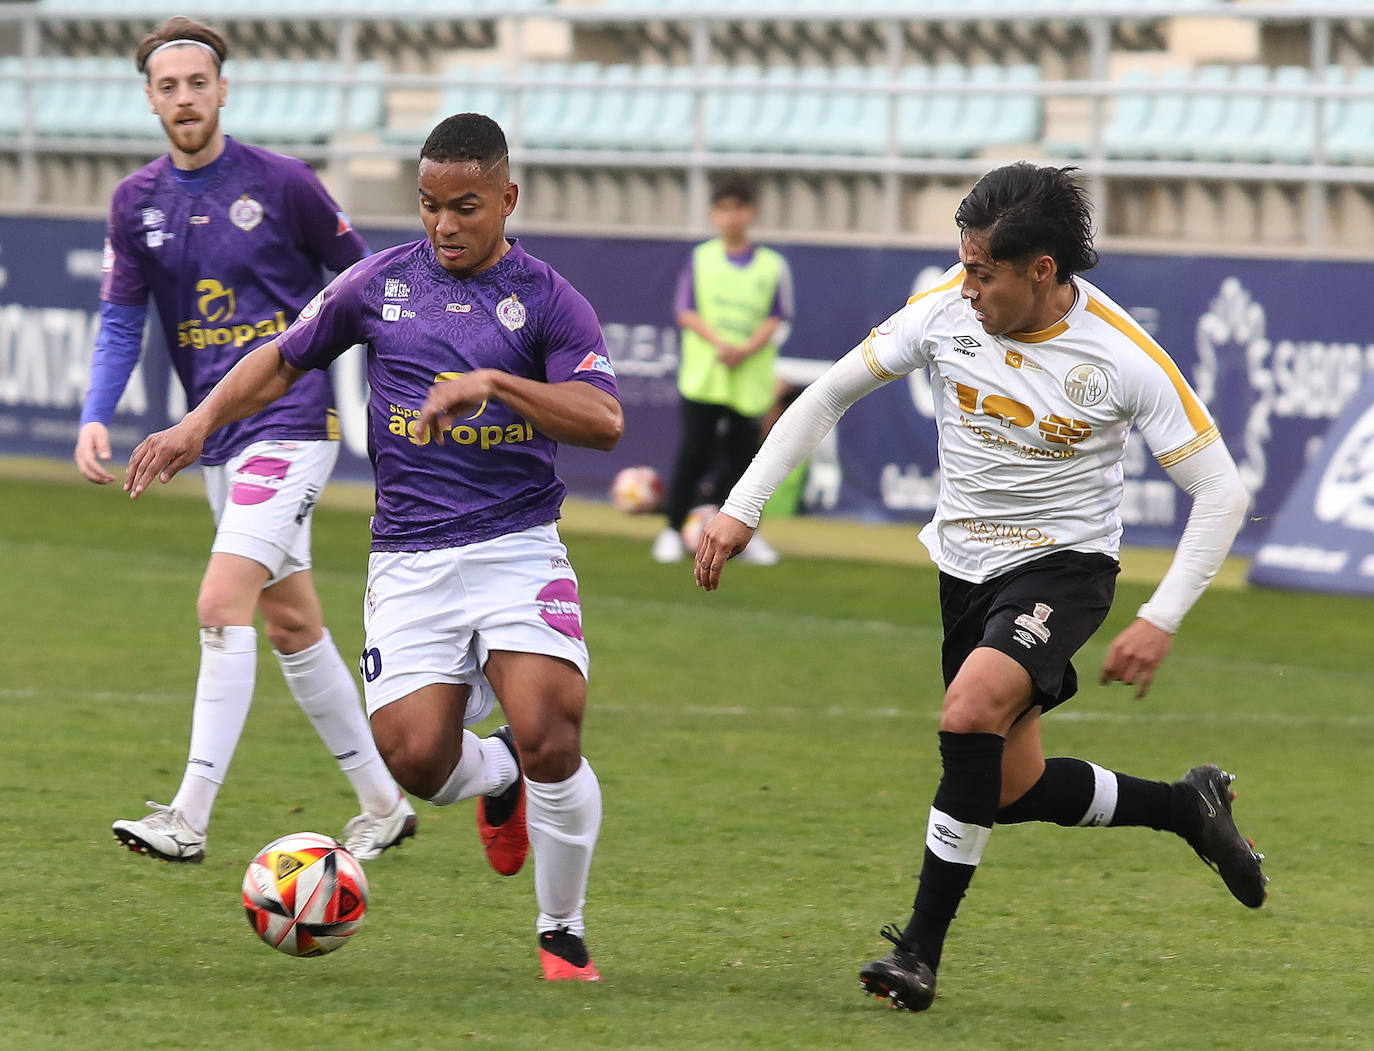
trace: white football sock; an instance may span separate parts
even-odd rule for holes
[[[379,754],[363,709],[357,685],[326,628],[319,642],[296,653],[286,654],[274,650],[290,692],[350,781],[363,811],[374,816],[389,814],[394,810],[401,793]]]
[[[515,762],[508,748],[500,739],[480,738],[470,730],[463,729],[461,757],[444,785],[429,801],[436,806],[447,806],[464,799],[484,794],[496,794],[513,784],[517,772]]]
[[[202,831],[207,829],[212,808],[240,738],[253,695],[257,664],[257,632],[251,625],[200,628],[201,658],[194,703],[189,753],[183,780],[170,806],[181,811],[193,828]]]
[[[584,757],[577,771],[567,780],[556,783],[541,783],[526,778],[526,821],[535,863],[535,891],[540,910],[536,926],[539,934],[563,926],[579,938],[585,935],[583,911],[590,867],[601,823],[602,807],[599,780]]]

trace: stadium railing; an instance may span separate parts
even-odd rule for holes
[[[426,128],[389,118],[387,101],[396,92],[429,93],[437,114],[466,108],[489,111],[507,127],[517,168],[677,172],[687,186],[682,226],[698,224],[711,171],[727,167],[779,173],[853,174],[882,181],[884,231],[898,231],[903,180],[967,179],[1000,157],[1073,158],[1094,182],[1105,224],[1110,184],[1151,178],[1293,185],[1309,196],[1303,242],[1318,251],[1327,236],[1319,198],[1332,185],[1374,189],[1374,81],[1363,68],[1333,70],[1333,40],[1354,22],[1374,28],[1374,6],[1297,0],[1263,5],[1210,0],[989,0],[972,13],[965,0],[851,0],[843,12],[820,0],[624,0],[570,6],[547,0],[342,0],[246,0],[215,16],[227,28],[267,20],[327,28],[336,52],[330,61],[288,60],[286,71],[261,58],[235,61],[234,126],[245,138],[285,144],[310,161],[330,163],[334,186],[347,208],[352,160],[412,158]],[[17,167],[16,206],[37,201],[37,160],[62,155],[124,156],[144,151],[158,139],[126,60],[46,54],[61,28],[100,20],[140,31],[181,5],[168,0],[43,0],[31,5],[0,5],[0,28],[19,40],[18,54],[0,58],[0,155]],[[1308,66],[1214,63],[1173,73],[1113,75],[1111,57],[1123,28],[1191,18],[1221,18],[1307,34]],[[1072,30],[1084,45],[1083,70],[1051,77],[1037,61],[911,61],[911,33],[931,28],[978,41],[984,26]],[[441,27],[457,20],[500,26],[501,46],[445,71],[405,72],[384,58],[364,57],[368,28],[384,22]],[[747,42],[758,25],[861,28],[883,58],[858,64],[830,54],[783,62],[721,54],[720,33],[728,29]],[[532,58],[529,41],[552,24],[567,31],[642,30],[668,23],[675,34],[659,61],[587,61],[570,48],[566,62]],[[1065,99],[1078,101],[1090,115],[1080,136],[1051,134],[1045,108]]]

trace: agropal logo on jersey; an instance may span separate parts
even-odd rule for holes
[[[491,424],[473,425],[485,412],[488,403],[484,400],[472,413],[454,422],[445,432],[445,442],[462,446],[474,446],[485,452],[503,444],[516,444],[532,441],[534,436],[532,425],[526,419],[504,425]],[[390,415],[388,430],[393,435],[406,438],[410,444],[423,447],[430,444],[435,436],[428,430],[420,431],[420,409],[392,403],[389,407]],[[444,372],[434,375],[434,384],[461,378],[462,372]]]
[[[177,343],[179,347],[191,347],[197,350],[217,346],[231,346],[241,348],[255,342],[273,337],[286,331],[288,324],[284,311],[279,310],[270,318],[230,323],[237,315],[237,298],[234,289],[213,278],[200,280],[196,285],[198,317],[182,320],[177,327]]]

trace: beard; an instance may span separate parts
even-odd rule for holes
[[[194,125],[184,126],[177,124],[175,118],[170,121],[163,119],[162,124],[168,140],[176,149],[189,156],[194,156],[203,150],[212,140],[218,127],[218,112]]]

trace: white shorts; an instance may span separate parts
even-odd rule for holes
[[[590,660],[583,636],[576,576],[554,524],[550,523],[471,545],[420,552],[374,552],[370,555],[364,613],[366,641],[361,666],[368,714],[423,687],[440,682],[471,686],[464,724],[479,723],[492,711],[496,697],[482,670],[493,649],[544,654],[570,661],[587,678]]]
[[[311,518],[317,500],[332,471],[338,455],[338,442],[325,440],[309,441],[266,440],[253,443],[224,464],[203,467],[209,503],[218,529],[211,550],[246,557],[267,567],[271,585],[311,566]]]

